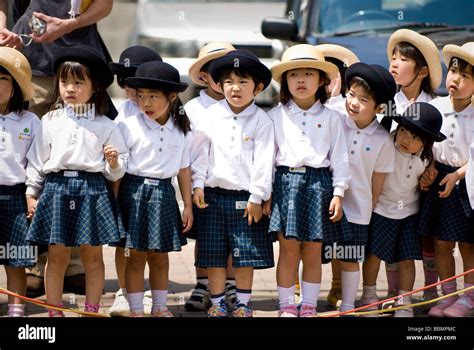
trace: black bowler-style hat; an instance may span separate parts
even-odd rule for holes
[[[58,50],[53,59],[53,68],[56,73],[61,64],[68,61],[77,62],[87,66],[92,75],[102,88],[106,88],[113,83],[114,77],[112,72],[104,59],[97,50],[89,46],[83,45],[73,45],[75,46],[65,47]]]
[[[138,88],[143,88],[161,90],[172,92],[184,92],[189,85],[185,83],[181,83],[180,79],[180,75],[177,69],[167,63],[158,61],[150,61],[152,62],[147,62],[139,66],[136,71],[134,77],[130,77],[125,80],[125,82],[129,87],[137,89]]]
[[[348,68],[345,74],[345,81],[348,88],[350,82],[353,77],[359,77],[365,80],[374,92],[379,103],[384,104],[382,103],[388,104],[390,100],[393,102],[397,87],[394,79],[388,70],[381,66],[373,64],[372,66],[364,63],[355,63]]]
[[[271,71],[263,64],[255,54],[247,50],[240,49],[228,52],[225,56],[213,60],[209,68],[209,72],[215,82],[218,82],[221,74],[226,70],[231,69],[239,70],[240,69],[246,70],[261,80],[264,86],[264,89],[269,85],[272,79]]]
[[[147,47],[141,46],[133,46],[124,50],[120,55],[118,63],[110,62],[109,66],[113,73],[125,77],[133,77],[137,69],[141,64],[152,61],[162,61],[162,57],[158,53],[151,49]]]
[[[440,142],[445,140],[446,136],[440,132],[443,118],[438,109],[428,103],[418,102],[410,105],[403,114],[402,116],[397,116],[393,118],[395,122],[399,123],[400,125],[404,126],[418,134],[421,134],[426,137],[433,140],[435,142]]]

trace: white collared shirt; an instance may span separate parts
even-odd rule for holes
[[[121,178],[125,172],[124,161],[127,156],[127,149],[121,133],[117,125],[104,115],[95,116],[92,112],[85,115],[76,115],[71,108],[67,107],[52,111],[43,116],[40,128],[27,155],[28,161],[26,186],[27,184],[27,194],[37,197],[42,189],[44,179],[47,174],[64,170],[71,170],[93,172],[102,172],[107,179],[115,181]],[[104,145],[110,145],[116,148],[119,154],[119,166],[115,169],[111,169],[105,160],[103,150]]]
[[[11,186],[26,182],[26,172],[27,160],[26,155],[40,126],[40,119],[34,114],[27,111],[23,111],[19,114],[12,112],[6,115],[0,115],[0,185],[7,186]]]
[[[253,103],[239,114],[233,113],[225,99],[210,106],[205,112],[210,118],[204,118],[195,129],[192,148],[201,149],[193,167],[193,188],[216,187],[231,190],[243,190],[251,193],[249,201],[259,204],[264,200],[268,200],[271,194],[272,186],[272,173],[274,161],[274,137],[273,124],[267,114]]]
[[[374,172],[385,173],[390,173],[394,171],[395,167],[395,148],[393,144],[393,140],[389,133],[382,127],[376,119],[370,125],[363,129],[359,129],[355,123],[347,116],[341,116],[343,123],[348,149],[348,154],[351,171],[351,182],[349,188],[345,192],[345,196],[343,202],[343,210],[349,222],[361,225],[369,225],[372,212],[372,177]]]
[[[425,170],[427,164],[421,160],[420,155],[415,155],[403,153],[395,146],[395,170],[386,176],[383,188],[375,208],[374,212],[385,217],[392,219],[402,219],[415,214],[419,211],[419,198],[420,194],[419,187],[419,178]]]
[[[396,113],[402,115],[405,111],[412,103],[406,96],[402,90],[400,90],[395,96],[394,98],[396,106]],[[414,102],[425,102],[427,103],[433,100],[433,99],[434,98],[424,91],[423,90]]]
[[[127,173],[134,175],[139,176],[163,179],[173,177],[177,175],[180,169],[189,167],[190,163],[190,149],[192,136],[190,131],[186,135],[175,125],[171,116],[163,126],[148,117],[141,112],[137,116],[133,116],[120,123],[119,127],[124,137],[128,149],[129,155],[127,165]]]
[[[215,103],[220,101],[213,98],[206,93],[206,89],[199,90],[199,96],[191,100],[185,104],[184,108],[187,115],[191,122],[192,128],[194,129],[199,120],[206,117],[206,114],[203,113],[208,107]]]
[[[345,97],[343,97],[341,93],[339,95],[329,98],[327,102],[325,103],[325,107],[326,107],[335,111],[339,113],[346,114],[346,101]]]
[[[450,96],[435,99],[429,102],[440,111],[443,116],[443,121],[441,131],[447,138],[445,141],[434,143],[433,150],[434,158],[437,162],[455,167],[461,167],[467,163],[469,155],[469,147],[474,141],[474,106],[471,104],[461,112],[455,112],[451,102]]]
[[[314,168],[321,168],[330,167],[335,195],[343,197],[345,191],[349,186],[351,176],[349,167],[346,141],[340,116],[333,111],[321,105],[319,101],[306,111],[299,108],[295,101],[291,100],[287,105],[280,105],[274,108],[268,113],[274,124],[276,147],[276,153],[275,162],[276,166],[299,167],[308,166]]]
[[[472,209],[474,210],[474,144],[473,142],[470,146],[470,156],[466,173],[466,185],[469,198]]]
[[[126,100],[121,101],[117,107],[118,116],[113,120],[117,124],[125,120],[126,118],[137,115],[140,111],[139,107],[137,103],[129,99],[124,99]]]

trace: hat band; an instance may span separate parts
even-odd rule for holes
[[[212,50],[207,52],[208,54],[220,51],[223,51],[227,49],[225,48],[216,48],[218,49],[214,49]]]
[[[309,57],[298,57],[300,58],[295,58],[290,60],[290,61],[303,60],[309,60],[320,61],[320,60],[315,58]]]

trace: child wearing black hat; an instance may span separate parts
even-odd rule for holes
[[[189,231],[193,223],[190,162],[190,149],[191,143],[190,122],[177,95],[186,90],[187,84],[180,82],[179,72],[169,64],[157,61],[143,63],[137,70],[134,77],[129,77],[125,81],[128,86],[137,90],[138,103],[140,108],[140,114],[128,118],[119,124],[129,152],[127,171],[121,182],[118,197],[119,206],[122,214],[126,239],[126,248],[130,249],[130,255],[127,260],[125,278],[131,317],[144,317],[144,270],[147,260],[150,268],[150,276],[149,280],[153,303],[151,314],[155,317],[174,317],[167,307],[169,261],[168,252],[181,250],[181,246],[187,243],[183,234]],[[171,179],[177,176],[184,205],[183,219],[182,220]]]
[[[225,99],[209,107],[206,112],[210,118],[203,118],[195,129],[193,143],[193,147],[202,150],[193,165],[193,202],[199,208],[197,221],[198,225],[199,239],[196,266],[208,268],[209,281],[212,305],[208,312],[209,317],[227,317],[228,310],[224,297],[228,255],[232,254],[233,266],[236,270],[237,294],[238,304],[232,315],[236,317],[252,317],[252,311],[248,305],[251,295],[254,268],[268,268],[274,266],[272,245],[268,230],[268,220],[262,216],[262,202],[269,199],[271,192],[273,159],[274,155],[274,135],[272,123],[267,114],[255,105],[254,98],[271,82],[271,73],[252,52],[244,50],[235,50],[213,61],[210,67],[210,74],[224,92]]]
[[[419,201],[419,179],[428,166],[433,162],[433,143],[442,141],[447,138],[440,132],[442,121],[442,116],[436,108],[427,103],[418,102],[411,105],[402,116],[398,116],[393,119],[399,124],[393,135],[395,150],[395,171],[387,175],[371,218],[369,239],[367,249],[367,258],[363,265],[364,273],[364,289],[362,299],[365,304],[376,302],[376,282],[381,260],[387,263],[399,263],[400,275],[400,286],[397,295],[401,295],[412,291],[415,278],[415,269],[414,260],[422,260],[421,236],[417,232]],[[395,311],[394,317],[413,317],[413,308],[408,307]],[[396,301],[396,306],[406,306],[411,304],[411,296],[402,296]]]
[[[54,68],[57,72],[55,95],[58,101],[55,109],[45,115],[42,119],[41,127],[28,154],[27,181],[28,211],[33,218],[28,233],[28,240],[43,245],[48,245],[48,262],[46,270],[47,302],[52,305],[61,305],[64,273],[69,259],[71,247],[79,247],[86,274],[86,294],[85,311],[97,313],[104,284],[104,267],[102,257],[102,245],[118,241],[120,237],[116,216],[116,208],[113,204],[113,195],[107,180],[116,181],[126,172],[123,158],[127,152],[120,130],[113,122],[104,115],[108,108],[106,97],[106,88],[113,82],[113,75],[107,64],[94,49],[87,46],[78,45],[59,50],[54,57]],[[50,316],[64,316],[61,311],[49,310]]]

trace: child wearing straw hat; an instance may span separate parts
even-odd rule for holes
[[[274,123],[276,152],[275,164],[276,170],[272,198],[271,218],[269,231],[278,235],[280,250],[277,271],[277,280],[280,309],[279,313],[280,317],[311,317],[315,315],[318,297],[321,284],[321,251],[322,241],[331,243],[348,239],[349,228],[343,215],[342,204],[345,191],[349,188],[350,170],[347,160],[347,146],[340,117],[333,111],[323,106],[329,97],[326,88],[330,81],[336,77],[338,69],[335,65],[325,61],[324,55],[317,47],[302,44],[293,46],[285,51],[281,62],[272,68],[273,79],[281,84],[280,94],[281,104],[268,112]],[[301,286],[303,299],[299,313],[295,304],[294,299],[296,273],[300,259],[300,251],[303,264],[303,275]]]
[[[397,84],[399,90],[395,96],[396,110],[397,114],[402,114],[409,105],[415,102],[429,102],[435,97],[434,92],[440,85],[442,78],[441,64],[437,47],[429,38],[411,30],[405,29],[399,29],[392,34],[387,45],[387,55],[390,65],[389,69]],[[438,279],[438,272],[436,267],[433,238],[426,236],[423,239],[423,267],[425,279],[425,286],[436,283]],[[400,288],[400,278],[397,264],[386,263],[386,270],[388,286],[388,298],[395,296]],[[424,291],[423,300],[430,300],[438,297],[436,287]]]
[[[430,168],[438,174],[435,179],[426,174],[422,178],[421,184],[422,188],[429,188],[420,213],[419,232],[424,235],[433,235],[436,239],[436,258],[441,281],[454,275],[455,261],[452,252],[457,241],[465,269],[469,270],[474,267],[474,256],[471,214],[471,209],[467,192],[465,177],[469,155],[469,149],[474,140],[474,106],[471,102],[474,91],[474,42],[469,42],[461,46],[453,45],[446,45],[443,49],[444,62],[448,68],[446,85],[450,96],[438,98],[430,102],[444,115],[441,131],[447,136],[447,140],[434,144],[434,156],[435,164]],[[452,296],[441,301],[429,311],[429,316],[440,317],[465,317],[471,315],[474,308],[474,291],[470,290],[460,297]],[[441,284],[443,294],[450,294],[456,291],[456,280]],[[465,275],[465,288],[474,285],[474,274]]]
[[[9,251],[8,246],[15,248],[18,252],[31,250],[26,240],[28,230],[27,209],[25,194],[26,189],[25,185],[27,160],[26,155],[39,129],[40,121],[36,115],[24,109],[24,102],[29,100],[33,94],[33,87],[31,83],[32,73],[30,66],[26,58],[17,50],[6,47],[0,47],[0,125],[1,129],[0,144],[0,166],[2,173],[0,180],[0,225],[2,229],[0,235],[0,245],[4,248],[3,251]],[[26,282],[25,267],[34,265],[36,256],[24,256],[10,257],[0,257],[0,264],[4,265],[7,277],[7,289],[21,295],[25,295],[26,289]],[[25,312],[25,306],[19,298],[8,296],[8,317],[23,317]]]
[[[232,264],[235,269],[236,281],[237,304],[232,313],[232,317],[251,317],[253,312],[249,305],[253,280],[253,269],[271,268],[274,264],[272,244],[268,229],[268,220],[262,216],[262,203],[270,198],[271,193],[274,150],[274,135],[272,122],[266,113],[255,105],[254,98],[271,83],[271,73],[252,52],[245,50],[234,50],[211,62],[210,73],[224,93],[226,99],[210,106],[206,111],[208,118],[202,118],[194,132],[193,147],[201,151],[193,166],[193,185],[194,191],[193,202],[199,208],[197,221],[199,238],[196,266],[206,268],[208,273],[212,305],[208,312],[208,317],[226,317],[229,311],[225,299],[226,269],[229,255],[232,254]]]
[[[235,49],[230,43],[224,42],[210,42],[201,49],[197,59],[191,66],[189,70],[189,75],[192,81],[199,86],[206,88],[200,90],[199,96],[191,100],[184,106],[193,126],[196,126],[200,119],[207,117],[205,110],[213,104],[225,98],[222,92],[210,74],[209,69],[212,61]],[[189,311],[204,311],[208,309],[210,305],[207,270],[196,266],[196,276],[197,282],[192,292],[190,297],[185,304],[185,309]],[[228,307],[232,309],[236,301],[235,282],[235,272],[232,267],[231,258],[230,258],[227,271],[226,292],[226,299]],[[197,252],[198,242],[197,224],[196,223],[186,237],[196,239],[195,248],[195,253]],[[198,154],[196,149],[191,149],[191,163],[192,165]],[[192,210],[196,211],[195,206]],[[194,216],[197,217],[197,212]]]

